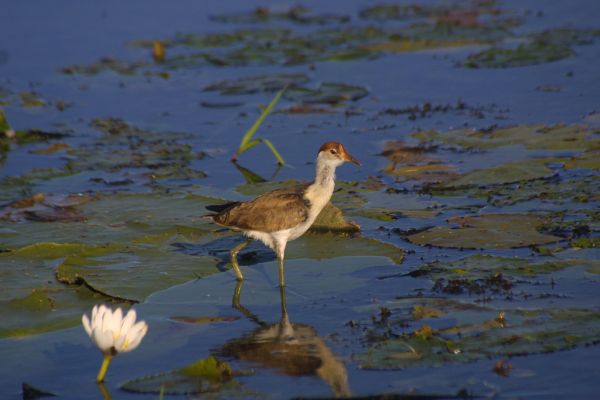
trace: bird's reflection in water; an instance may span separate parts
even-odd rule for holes
[[[254,314],[240,303],[240,299],[243,282],[239,281],[233,296],[232,306],[261,327],[241,338],[232,340],[223,346],[220,351],[222,355],[240,360],[259,364],[264,367],[271,368],[290,376],[304,376],[315,375],[329,385],[335,397],[347,397],[351,395],[345,366],[341,363],[318,335],[313,327],[303,324],[290,323],[286,306],[285,287],[280,287],[281,305],[281,320],[275,324],[268,324],[262,321]]]

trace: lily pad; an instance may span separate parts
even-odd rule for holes
[[[466,303],[454,302],[446,300],[422,298],[401,300],[390,306],[392,318],[397,314],[410,316],[415,306],[425,306],[436,310],[435,316],[413,322],[410,317],[398,319],[398,323],[404,325],[409,324],[410,329],[403,328],[401,333],[395,338],[378,343],[356,358],[364,369],[393,369],[438,366],[444,364],[458,364],[496,357],[506,357],[554,352],[594,343],[600,331],[600,312],[582,309],[535,309],[531,310],[507,309],[500,312],[490,308],[472,306]],[[427,323],[432,317],[441,321],[436,323],[439,328],[431,328]],[[428,335],[422,334],[426,328]]]
[[[310,230],[314,232],[321,232],[325,231],[354,233],[360,231],[360,226],[357,224],[344,218],[341,210],[330,203],[328,203],[318,216],[317,218],[311,227]]]
[[[435,281],[431,291],[454,295],[458,294],[485,295],[488,300],[492,295],[497,294],[511,297],[515,296],[513,288],[516,284],[523,283],[523,277],[529,278],[562,270],[573,267],[582,267],[588,272],[592,273],[600,267],[600,262],[593,260],[574,259],[542,261],[537,262],[515,257],[500,257],[483,254],[476,254],[456,261],[448,262],[438,261],[426,264],[415,270],[411,271],[409,275],[415,277],[428,277]]]
[[[267,75],[252,76],[233,80],[223,80],[210,85],[204,88],[205,91],[217,91],[224,95],[231,95],[250,94],[260,92],[271,92],[280,90],[287,86],[296,86],[306,83],[309,79],[307,74],[289,74]]]
[[[423,148],[407,146],[402,144],[395,144],[393,148],[389,148],[382,153],[390,159],[391,163],[382,170],[391,175],[396,176],[398,180],[411,180],[426,183],[442,183],[453,179],[458,175],[453,167],[442,162],[437,158],[427,155],[428,150]],[[402,163],[402,166],[397,165]]]
[[[466,278],[483,278],[491,275],[500,274],[506,277],[532,277],[578,266],[591,269],[595,268],[600,264],[595,260],[554,260],[537,262],[533,262],[526,259],[514,257],[501,257],[484,254],[476,254],[450,262],[446,262],[438,261],[426,264],[411,272],[410,275],[416,277],[425,276],[435,279],[443,278],[445,279]]]
[[[443,133],[431,130],[414,133],[411,136],[423,143],[432,141],[454,146],[483,149],[514,145],[522,145],[529,149],[566,150],[582,150],[598,148],[600,141],[595,131],[583,125],[568,125],[560,124],[552,126],[547,126],[539,124],[521,125],[505,128],[497,128],[490,131],[482,131],[466,129],[458,129]]]
[[[234,14],[214,15],[209,18],[214,21],[228,23],[263,23],[276,20],[284,20],[300,24],[316,24],[320,25],[332,23],[344,23],[350,21],[350,16],[327,14],[314,14],[306,7],[299,5],[282,11],[272,10],[266,7],[258,7],[254,10],[249,12]]]
[[[523,182],[516,184],[511,184],[499,185],[488,187],[481,187],[473,189],[455,188],[459,192],[468,194],[470,197],[486,199],[491,205],[498,207],[509,206],[522,202],[540,200],[548,203],[552,203],[563,206],[567,205],[570,207],[580,207],[576,204],[600,200],[598,195],[600,188],[600,177],[594,176],[580,177],[576,179],[542,179]],[[447,189],[442,189],[440,193],[448,193]],[[452,194],[454,189],[451,188],[449,193]],[[432,187],[432,193],[437,192]]]
[[[371,52],[380,53],[403,53],[436,49],[447,48],[460,47],[472,45],[481,44],[481,40],[473,39],[440,40],[439,40],[402,38],[402,39],[365,45],[364,48]]]
[[[62,68],[61,72],[70,75],[76,74],[89,75],[96,75],[103,72],[110,71],[124,75],[133,75],[140,69],[148,65],[146,62],[140,61],[128,63],[128,62],[121,61],[111,57],[104,57],[94,64],[82,65],[73,65]]]
[[[564,165],[566,169],[592,169],[596,170],[600,169],[600,149],[596,149],[592,150],[589,150],[579,155],[573,157],[566,161],[565,161]]]
[[[442,184],[441,187],[448,188],[456,188],[474,186],[481,186],[498,185],[510,183],[530,181],[532,180],[549,178],[555,175],[555,171],[545,166],[542,160],[525,160],[505,163],[494,167],[469,172],[447,182]]]
[[[452,225],[438,226],[408,236],[407,239],[414,244],[456,248],[485,249],[517,248],[558,242],[563,239],[556,236],[540,233],[537,228],[548,222],[547,218],[532,214],[484,214],[476,216],[469,216],[453,217],[447,220]]]
[[[3,236],[4,252],[0,252],[0,264],[11,266],[0,271],[2,281],[11,284],[0,293],[0,307],[5,318],[5,326],[0,335],[25,335],[65,328],[80,323],[81,313],[99,301],[132,302],[140,301],[156,291],[210,274],[217,273],[217,259],[211,256],[192,256],[176,252],[171,243],[178,242],[213,240],[218,234],[211,233],[212,227],[199,219],[195,223],[192,217],[203,213],[204,206],[215,201],[197,196],[145,194],[101,195],[79,206],[86,218],[85,222],[54,223],[30,222],[18,224],[0,220],[0,228],[12,232]],[[24,312],[31,316],[25,321],[22,317]]]
[[[137,247],[131,246],[127,253],[121,252],[105,257],[101,260],[78,257],[67,257],[58,267],[56,271],[56,277],[59,282],[71,285],[83,285],[95,292],[118,301],[139,302],[154,292],[206,275],[216,272],[215,259],[211,257],[197,257],[156,249]]]
[[[324,82],[316,89],[312,89],[300,87],[290,87],[283,95],[286,99],[294,101],[300,101],[304,103],[327,103],[334,104],[346,101],[355,101],[367,96],[369,93],[365,87],[350,85],[342,83],[336,83]]]
[[[227,363],[219,360],[212,356],[209,356],[196,362],[178,369],[158,374],[145,376],[128,381],[121,385],[121,389],[129,392],[150,394],[185,395],[203,393],[222,392],[226,393],[233,390],[240,390],[240,386],[233,379],[233,371]]]
[[[515,48],[502,48],[494,47],[471,55],[464,61],[463,66],[470,68],[503,68],[520,67],[556,61],[572,56],[575,53],[569,47],[552,44],[534,42],[520,45]]]

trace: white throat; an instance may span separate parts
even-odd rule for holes
[[[320,190],[327,192],[333,192],[334,187],[335,183],[335,172],[337,165],[334,163],[321,157],[317,157],[316,174],[314,185],[318,186]]]

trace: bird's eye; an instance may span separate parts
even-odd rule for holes
[[[330,153],[335,155],[336,153],[337,155],[337,151],[335,149],[331,149],[330,152]]]

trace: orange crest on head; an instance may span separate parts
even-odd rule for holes
[[[344,146],[340,143],[331,141],[332,142],[327,142],[322,145],[319,150],[319,152],[324,151],[328,151],[332,149],[333,149],[341,153],[345,152],[345,150]]]
[[[341,143],[335,142],[326,142],[320,147],[319,152],[334,150],[346,161],[351,162],[357,165],[361,165],[359,161],[349,154],[345,148]]]

